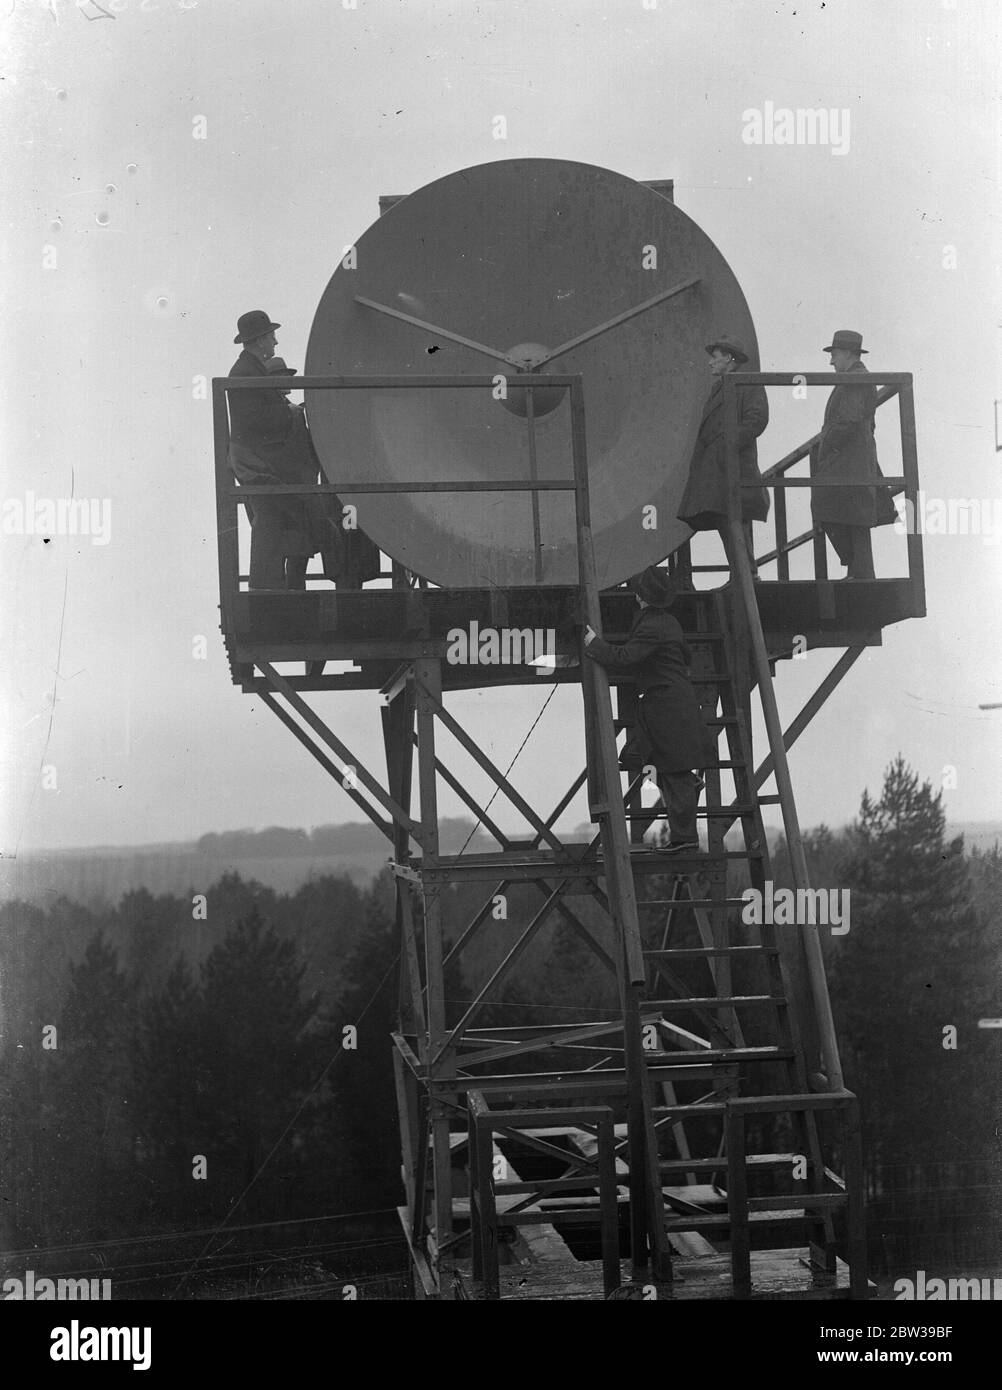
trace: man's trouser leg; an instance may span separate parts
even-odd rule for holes
[[[249,584],[250,589],[282,589],[286,587],[285,559],[283,552],[282,531],[262,509],[257,509],[252,526],[250,551]]]
[[[697,813],[699,787],[696,779],[691,771],[671,771],[659,770],[658,779],[666,809],[670,837],[672,841],[698,842]]]
[[[341,552],[333,550],[323,550],[321,554],[323,570],[325,577],[334,583],[338,590],[350,589],[355,590],[363,587],[357,567],[346,562]]]
[[[872,533],[869,527],[852,527],[852,557],[850,561],[848,577],[855,579],[871,579],[875,578],[872,544]]]
[[[306,590],[306,574],[310,557],[302,556],[291,556],[285,558],[285,587],[289,590]]]
[[[858,579],[875,578],[872,549],[872,540],[870,528],[863,526],[854,526],[841,523],[827,523],[824,528],[842,563],[847,569],[847,578]]]
[[[836,552],[841,563],[848,568],[851,563],[853,551],[852,528],[842,523],[825,523],[823,529]]]

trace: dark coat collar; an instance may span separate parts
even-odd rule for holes
[[[256,374],[265,375],[269,375],[263,361],[255,354],[244,348],[237,359],[237,363],[246,369],[252,369]]]

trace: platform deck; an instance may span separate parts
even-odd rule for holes
[[[557,654],[575,654],[579,620],[577,590],[561,588],[492,591],[487,589],[409,590],[382,588],[342,592],[326,586],[301,592],[259,591],[234,594],[230,624],[223,629],[235,682],[254,690],[255,662],[355,661],[360,669],[295,679],[297,689],[379,689],[402,661],[423,657],[444,657],[445,688],[580,680],[577,668],[542,671],[520,661],[466,665],[448,661],[449,633],[476,624],[479,634],[488,628],[553,632]],[[756,592],[770,655],[789,656],[794,636],[806,639],[808,647],[879,646],[882,628],[915,616],[911,584],[905,577],[870,581],[797,581],[757,583]],[[618,589],[601,595],[604,634],[612,638],[626,634],[636,613],[631,593]],[[697,602],[700,595],[682,594],[673,609],[687,633],[695,631]]]
[[[749,1300],[829,1300],[849,1297],[849,1272],[844,1262],[838,1259],[836,1274],[827,1276],[810,1270],[805,1249],[782,1249],[751,1252],[753,1290]],[[500,1270],[501,1301],[603,1301],[601,1261],[570,1260],[527,1265],[507,1265]],[[678,1258],[674,1261],[675,1280],[672,1284],[647,1285],[656,1289],[657,1301],[734,1301],[729,1258],[725,1255],[708,1255],[690,1259]],[[464,1293],[472,1300],[480,1297],[467,1266],[458,1270]],[[625,1263],[622,1269],[624,1285],[630,1278]],[[644,1297],[640,1287],[635,1286],[637,1299]]]

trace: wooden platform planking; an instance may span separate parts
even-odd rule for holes
[[[734,1300],[728,1256],[717,1255],[674,1259],[675,1283],[657,1286],[657,1301],[780,1301],[849,1299],[849,1270],[839,1258],[835,1275],[827,1276],[810,1271],[806,1250],[768,1250],[751,1252],[752,1288],[749,1298]],[[501,1301],[603,1301],[601,1261],[552,1262],[526,1267],[504,1266],[501,1270]],[[467,1267],[459,1272],[468,1297],[478,1297]],[[622,1267],[624,1285],[629,1281],[628,1266]]]
[[[668,1240],[672,1254],[673,1261],[680,1256],[701,1257],[714,1253],[714,1249],[703,1235],[697,1232],[668,1232]],[[584,1156],[594,1158],[597,1152],[597,1141],[594,1136],[581,1129],[569,1130],[569,1136]],[[690,1200],[698,1200],[691,1196],[693,1187],[678,1188],[662,1187],[663,1192],[688,1196]],[[621,1158],[616,1157],[616,1174],[628,1180],[628,1166]],[[627,1125],[619,1124],[614,1127],[616,1139],[625,1139],[627,1132]],[[619,1190],[625,1194],[629,1190],[624,1186]],[[718,1195],[710,1187],[706,1192],[713,1192],[714,1198]]]
[[[295,689],[378,689],[400,661],[445,654],[448,632],[476,620],[481,630],[504,623],[514,629],[555,629],[558,652],[571,653],[576,647],[577,590],[563,588],[507,590],[500,599],[485,589],[447,590],[368,589],[355,591],[241,592],[233,596],[233,615],[223,632],[236,683],[255,690],[262,683],[251,670],[258,661],[350,660],[361,664],[356,671],[319,677],[295,676]],[[789,654],[793,633],[806,637],[810,646],[880,645],[882,628],[914,616],[910,581],[900,578],[819,584],[814,580],[758,584],[756,592],[769,651],[777,657]],[[456,689],[498,684],[541,683],[539,671],[523,665],[447,666],[443,668],[444,685]],[[603,626],[609,637],[628,631],[636,607],[630,594],[618,589],[601,595]],[[705,603],[711,590],[680,596],[676,610],[684,628],[695,635],[697,605]],[[559,669],[546,673],[545,682],[580,681],[580,671]],[[828,617],[821,599],[834,603],[834,613]]]

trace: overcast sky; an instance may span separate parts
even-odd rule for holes
[[[3,534],[3,850],[189,839],[213,829],[358,820],[357,810],[261,703],[231,686],[218,629],[210,403],[193,397],[193,378],[227,373],[238,313],[262,306],[281,322],[280,352],[301,367],[315,306],[342,252],[377,216],[379,195],[405,193],[457,169],[498,159],[537,156],[584,161],[639,179],[674,178],[677,204],[715,241],[743,286],[757,329],[764,370],[829,370],[821,348],[839,326],[863,332],[871,368],[915,373],[920,471],[928,498],[998,498],[992,403],[1002,392],[999,368],[999,8],[995,0],[794,0],[790,3],[609,0],[248,0],[106,0],[104,7],[61,0],[2,0],[3,300],[2,495],[110,501],[110,538]],[[796,747],[792,760],[803,824],[847,822],[898,751],[935,785],[955,767],[945,801],[951,821],[998,818],[1002,712],[978,712],[978,702],[1002,701],[1001,542],[989,536],[927,536],[928,618],[886,629]],[[539,804],[580,760],[578,689],[559,690],[515,769]],[[453,705],[505,767],[546,698],[543,688],[464,696]],[[846,147],[748,144],[746,111],[824,107],[850,116]],[[322,708],[349,745],[380,768],[377,695],[325,696]],[[819,427],[824,392],[796,411],[779,409],[759,453],[767,464]],[[787,720],[832,663],[830,652],[781,666],[777,692]],[[905,544],[886,527],[877,544],[878,573],[894,573]],[[896,471],[891,428],[878,434],[886,471]],[[208,637],[208,659],[192,657],[198,635]],[[506,116],[507,139],[494,139],[496,115]]]

